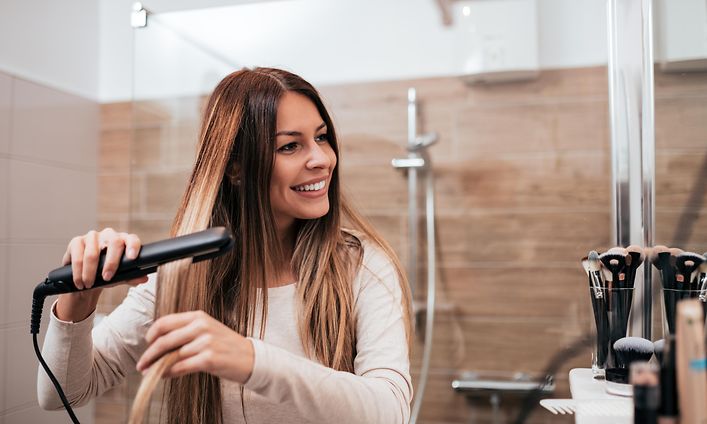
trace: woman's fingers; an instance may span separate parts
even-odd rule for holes
[[[180,360],[165,372],[165,377],[168,378],[178,377],[184,375],[197,372],[207,372],[211,369],[213,360],[213,355],[211,351],[201,350],[190,356],[181,359],[183,356],[180,349]]]
[[[84,289],[84,284],[82,276],[83,272],[82,270],[83,266],[84,241],[83,237],[75,237],[69,244],[71,267],[75,286],[80,289]]]
[[[103,280],[108,281],[114,276],[115,272],[118,268],[125,246],[124,239],[119,236],[120,235],[110,228],[107,228],[100,232],[100,248],[106,248],[106,254],[102,271],[102,276]]]
[[[141,242],[137,235],[132,234],[120,233],[125,243],[126,251],[126,257],[129,259],[134,259],[137,257],[141,247]]]
[[[98,235],[97,231],[89,231],[84,237],[84,244],[85,244],[83,256],[82,279],[85,287],[88,288],[92,287],[95,279],[100,251]]]
[[[208,319],[212,319],[209,315],[202,311],[191,311],[189,312],[177,313],[164,316],[154,322],[146,334],[145,338],[148,343],[151,343],[159,337],[177,328],[183,327],[193,322],[201,328],[205,330]]]
[[[196,325],[192,322],[182,327],[177,328],[157,338],[146,350],[141,357],[136,366],[137,370],[140,371],[149,367],[155,361],[167,352],[171,351],[184,345],[190,342],[201,334]]]

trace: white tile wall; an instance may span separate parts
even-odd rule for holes
[[[33,349],[32,340],[29,330],[29,326],[22,326],[6,330],[6,347],[5,358],[6,362],[5,373],[5,378],[3,382],[5,397],[5,410],[15,410],[31,406],[37,405],[36,382],[38,363]]]
[[[82,234],[96,226],[96,193],[97,179],[94,173],[14,160],[10,164],[10,221],[9,236],[11,240],[37,240],[67,243],[75,235]]]
[[[44,244],[12,244],[9,252],[8,275],[8,284],[6,290],[7,307],[6,309],[7,323],[12,324],[29,322],[31,309],[31,300],[34,287],[46,277],[48,272],[59,266],[66,246],[59,244],[50,245]],[[54,296],[45,300],[45,310],[54,300]],[[43,314],[41,322],[47,322],[48,316]]]
[[[97,103],[29,82],[15,78],[13,98],[13,113],[11,154],[31,158],[54,161],[86,167],[96,167],[97,145],[99,122],[99,111]]]
[[[66,412],[43,412],[36,402],[36,380],[38,365],[32,345],[29,324],[32,291],[51,269],[58,267],[68,239],[96,226],[96,173],[99,117],[97,104],[0,73],[0,409],[0,423],[38,423],[71,422]],[[77,411],[82,423],[93,423],[93,405]],[[45,333],[49,306],[54,299],[50,298],[45,303],[41,336]]]
[[[71,424],[71,420],[67,413],[63,410],[57,411],[45,411],[36,405],[10,414],[5,417],[4,424],[35,424],[44,423]],[[93,404],[81,408],[73,409],[79,421],[83,424],[90,424],[94,422],[94,409]]]
[[[9,149],[11,126],[10,124],[11,120],[12,78],[4,74],[0,73],[0,154],[7,154]]]

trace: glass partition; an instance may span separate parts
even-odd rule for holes
[[[129,228],[147,242],[166,237],[193,162],[201,108],[207,94],[225,74],[242,66],[275,66],[300,74],[318,87],[334,119],[342,150],[339,164],[345,193],[393,247],[403,262],[418,271],[415,293],[417,323],[411,371],[416,389],[419,382],[424,340],[426,269],[424,195],[419,193],[419,247],[415,258],[409,257],[408,172],[393,168],[391,159],[408,157],[408,88],[415,88],[417,96],[417,133],[437,132],[438,140],[428,151],[436,199],[436,307],[429,372],[419,422],[510,422],[518,412],[521,396],[506,391],[492,397],[488,391],[455,392],[451,382],[458,379],[521,382],[542,373],[552,356],[591,328],[588,283],[579,260],[591,250],[607,250],[611,237],[611,173],[607,84],[606,17],[603,2],[508,0],[489,2],[439,2],[420,0],[401,2],[300,0],[241,4],[236,6],[150,15],[147,27],[135,29],[134,100],[132,104]],[[690,77],[669,76],[680,96],[657,108],[659,154],[656,166],[693,182],[706,148],[685,126],[672,121],[699,115]],[[679,220],[682,201],[690,197],[683,186],[658,177],[658,220]],[[556,377],[554,397],[569,397],[567,371],[575,367],[590,367],[590,349],[566,363]],[[129,388],[112,399],[127,409],[140,379],[131,376]],[[539,411],[529,422],[572,422],[571,418],[558,418]],[[679,149],[666,135],[679,126],[687,137]],[[681,164],[695,164],[693,172]]]

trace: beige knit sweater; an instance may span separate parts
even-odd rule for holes
[[[222,380],[223,411],[225,423],[407,423],[412,389],[409,367],[409,359],[401,303],[402,294],[394,268],[388,258],[378,249],[364,242],[363,264],[354,282],[356,333],[356,354],[353,374],[330,369],[306,357],[298,334],[294,284],[269,289],[266,331],[263,340],[251,338],[255,352],[254,370],[245,387],[242,403],[239,383]],[[122,382],[127,374],[135,372],[136,362],[147,347],[144,337],[153,320],[155,279],[151,278],[148,283],[131,289],[122,304],[92,330],[94,315],[75,323],[62,321],[52,312],[42,352],[45,359],[61,384],[71,404],[79,406]],[[61,409],[62,404],[46,374],[40,367],[38,379],[38,397],[40,405],[46,409]],[[259,322],[254,333],[259,334]]]

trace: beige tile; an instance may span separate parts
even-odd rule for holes
[[[67,413],[63,410],[55,411],[44,411],[39,406],[33,405],[18,411],[10,413],[4,417],[4,424],[26,424],[30,423],[35,424],[65,423],[70,424],[71,420]],[[73,409],[80,423],[90,424],[94,422],[94,410],[91,404],[83,407]]]
[[[130,213],[130,174],[126,173],[119,174],[103,174],[98,176],[98,209],[99,213],[105,213],[121,215]]]
[[[113,129],[111,130],[103,130],[100,134],[99,157],[99,172],[114,172],[121,173],[130,171],[131,161],[131,146],[133,142],[133,129]]]
[[[6,363],[6,350],[8,349],[6,341],[8,330],[3,326],[0,330],[0,381],[5,382],[6,380],[6,368],[10,366]],[[3,417],[6,411],[5,404],[5,388],[3,382],[2,390],[0,393],[0,422],[3,422]]]
[[[164,159],[163,154],[162,143],[168,136],[165,127],[157,126],[147,127],[135,128],[133,134],[133,141],[131,153],[131,162],[132,170],[148,170],[153,169],[161,165]]]
[[[12,78],[9,76],[0,72],[0,154],[8,154],[10,150],[12,107]]]
[[[7,410],[37,405],[36,387],[37,371],[39,365],[32,346],[32,338],[26,327],[22,326],[6,330],[5,335],[6,348],[5,355],[6,366],[5,371],[6,375],[3,381],[3,387],[5,394],[5,406]]]
[[[133,219],[131,223],[130,232],[137,234],[143,243],[148,243],[158,241],[163,239],[169,237],[172,220],[137,219]]]
[[[11,239],[23,239],[65,241],[76,235],[82,234],[96,227],[96,173],[78,171],[13,160],[10,164],[10,208],[9,235]]]
[[[9,236],[9,220],[10,204],[9,200],[10,186],[10,159],[0,158],[0,199],[4,199],[0,204],[0,240],[6,240]]]
[[[31,310],[32,294],[35,286],[43,281],[51,270],[61,266],[61,260],[66,250],[66,244],[35,244],[24,243],[8,245],[8,266],[7,309],[7,323],[20,323],[29,322]],[[45,301],[45,307],[53,302],[54,298],[50,298]],[[47,320],[48,316],[43,316],[43,321]]]
[[[2,311],[0,311],[0,328],[3,328],[8,321],[8,315],[9,303],[7,294],[10,285],[9,264],[9,258],[10,246],[4,242],[0,242],[0,298],[3,299],[2,307]],[[2,362],[0,362],[0,370],[2,366]],[[0,346],[0,351],[3,349]],[[31,286],[31,283],[27,284]]]
[[[99,109],[97,103],[23,80],[15,80],[13,100],[13,118],[11,154],[37,159],[55,161],[74,165],[95,167],[98,159],[97,154],[99,119]]]
[[[153,173],[146,176],[146,191],[144,199],[144,211],[148,213],[162,213],[172,217],[176,212],[180,201],[188,183],[189,172],[164,172],[162,173]]]
[[[120,102],[116,103],[100,104],[100,126],[102,130],[111,130],[126,129],[130,130],[134,126],[133,117],[133,102]]]

